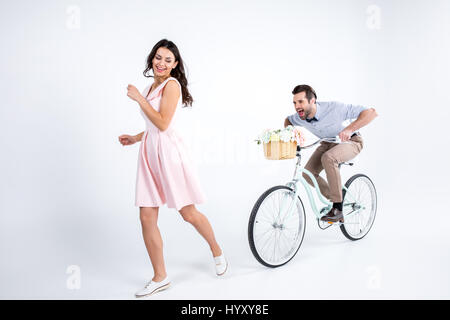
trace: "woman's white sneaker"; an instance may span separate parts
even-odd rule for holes
[[[146,286],[142,289],[135,293],[136,297],[142,297],[150,295],[168,288],[171,284],[169,279],[166,275],[166,278],[159,282],[152,281],[148,282]]]
[[[227,270],[228,264],[227,260],[226,260],[224,255],[222,252],[222,255],[215,257],[214,258],[215,262],[216,274],[219,276],[223,275]]]

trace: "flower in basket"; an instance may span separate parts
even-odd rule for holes
[[[304,146],[305,140],[304,136],[300,129],[298,127],[294,127],[293,131],[292,129],[293,136],[292,141],[295,140],[299,146],[300,145],[302,147]]]
[[[293,139],[293,135],[291,130],[282,130],[279,134],[280,140],[284,142],[287,142],[294,141]]]
[[[265,129],[256,141],[259,145],[262,141],[264,143],[268,143],[270,141],[271,135],[271,130],[269,129]]]
[[[278,141],[280,140],[280,135],[277,133],[273,133],[270,137],[270,141],[275,141],[273,142]]]
[[[273,130],[267,129],[263,131],[255,141],[259,144],[263,143],[266,144],[272,141],[292,142],[295,141],[298,145],[303,146],[304,144],[304,138],[303,134],[299,128],[290,125],[282,129]]]

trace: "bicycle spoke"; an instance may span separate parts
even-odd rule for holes
[[[271,231],[273,231],[273,228],[269,228],[271,229],[268,229],[265,231],[259,234],[255,234],[255,236],[254,234],[255,240],[260,239],[264,237],[264,235],[268,234]]]
[[[261,217],[259,217],[257,221],[256,219],[256,222],[264,222],[270,225],[271,225],[274,223],[269,221],[269,220],[264,219]]]
[[[270,222],[271,224],[276,221],[275,220],[273,217],[272,211],[266,211],[270,209],[268,209],[264,207],[264,208],[261,209],[261,211],[265,212],[268,219],[272,218],[272,222]]]
[[[273,231],[269,233],[269,237],[267,238],[265,243],[261,246],[261,247],[262,252],[264,248],[265,249],[266,246],[270,243],[269,240],[271,239],[273,232],[274,234],[274,229],[270,230]]]

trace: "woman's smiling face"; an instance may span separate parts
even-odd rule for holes
[[[152,61],[153,72],[155,76],[162,77],[164,78],[170,76],[172,69],[176,67],[179,61],[175,61],[175,57],[173,53],[168,49],[163,47],[159,47]]]

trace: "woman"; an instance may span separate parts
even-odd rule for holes
[[[165,203],[171,208],[175,208],[182,216],[184,220],[192,224],[209,244],[215,263],[217,275],[223,275],[227,268],[227,262],[220,247],[217,243],[211,226],[207,218],[195,208],[195,204],[203,203],[205,199],[197,179],[193,165],[181,136],[176,131],[174,127],[178,108],[182,105],[192,105],[193,100],[188,90],[183,62],[177,47],[173,42],[163,39],[154,46],[147,59],[147,67],[144,72],[144,76],[152,77],[146,74],[152,69],[154,76],[154,82],[141,93],[132,85],[128,85],[128,96],[139,104],[141,113],[146,123],[146,130],[134,136],[126,135],[120,135],[119,140],[122,145],[130,145],[141,140],[139,154],[136,187],[135,205],[140,208],[140,218],[144,240],[154,271],[154,276],[143,289],[136,293],[137,297],[146,296],[167,288],[171,284],[166,272],[163,256],[163,243],[157,224],[159,207]]]

